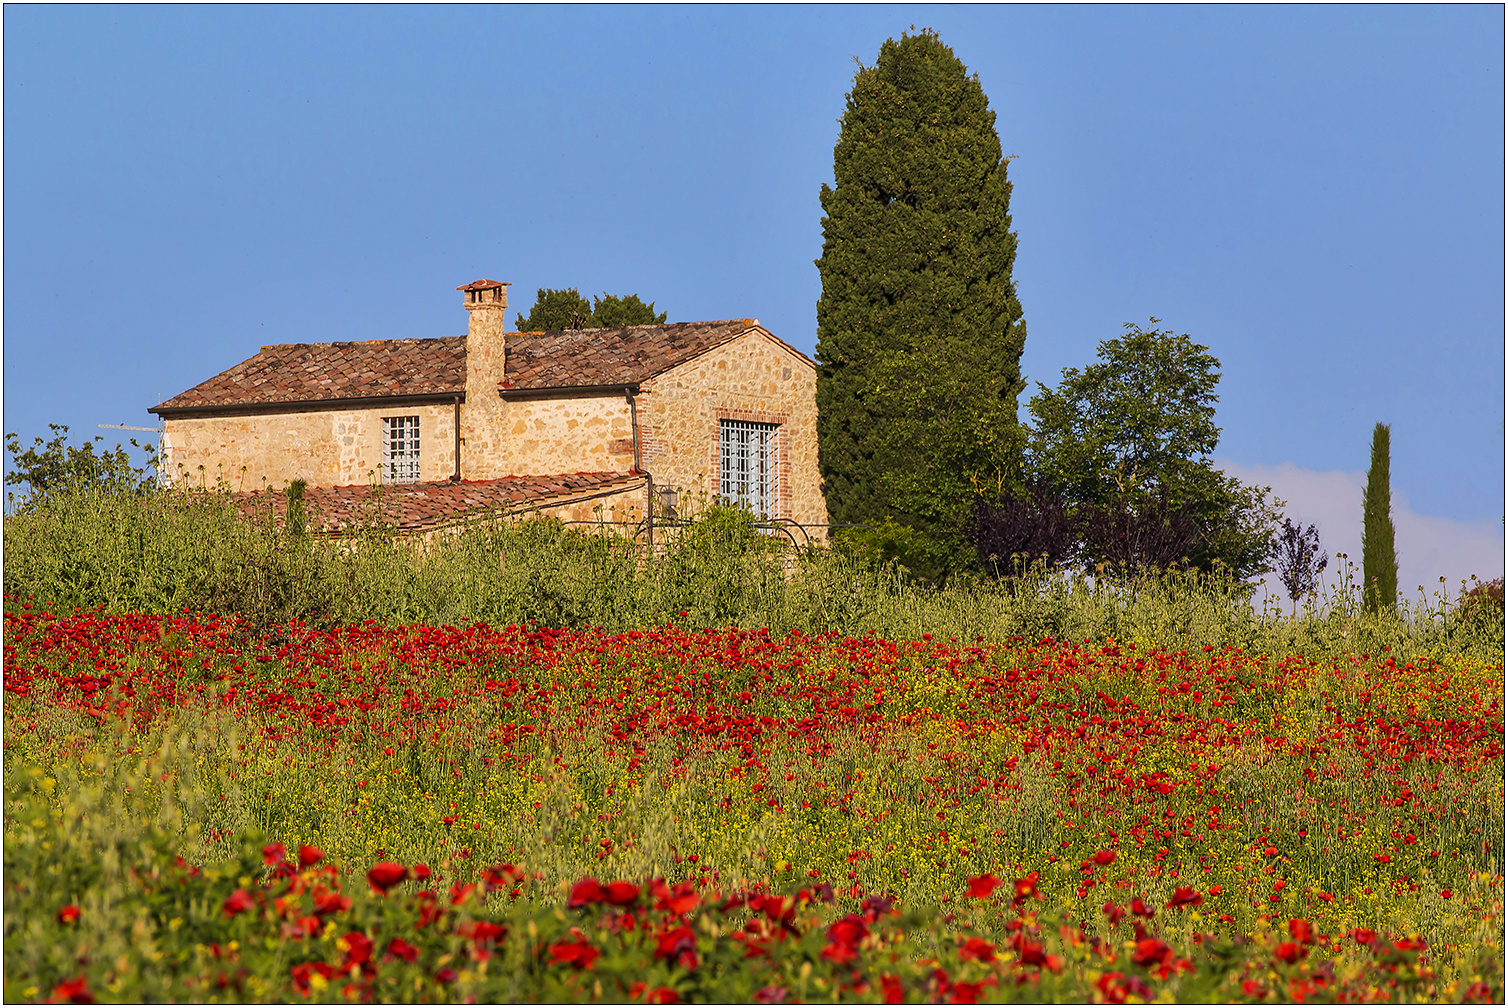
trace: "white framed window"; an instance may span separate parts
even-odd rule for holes
[[[720,496],[728,503],[746,506],[756,513],[767,516],[774,515],[776,501],[779,425],[748,421],[723,419],[719,425],[720,467]]]
[[[418,482],[420,478],[419,416],[383,417],[382,476],[384,483]]]

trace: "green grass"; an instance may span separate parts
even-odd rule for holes
[[[227,495],[197,490],[141,497],[85,489],[6,517],[4,591],[11,599],[30,598],[61,611],[102,607],[108,612],[236,612],[257,628],[299,620],[324,627],[373,619],[385,624],[597,626],[616,631],[663,625],[737,626],[913,639],[924,633],[961,640],[1142,638],[1169,649],[1230,645],[1273,654],[1378,653],[1382,648],[1497,659],[1505,647],[1501,604],[1463,613],[1458,598],[1442,591],[1404,604],[1397,615],[1366,614],[1350,571],[1291,618],[1281,604],[1254,611],[1248,588],[1196,573],[1149,577],[1112,585],[1069,573],[1036,573],[1007,582],[959,575],[937,590],[840,546],[787,554],[715,508],[686,530],[665,534],[657,557],[646,561],[642,544],[618,535],[589,533],[548,520],[497,520],[410,539],[376,526],[339,540],[288,535],[270,513],[245,517]]]

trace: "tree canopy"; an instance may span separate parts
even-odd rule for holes
[[[538,289],[536,302],[528,316],[517,314],[516,327],[520,332],[551,331],[571,329],[621,327],[665,323],[669,313],[656,314],[654,301],[645,305],[637,293],[624,296],[611,295],[604,293],[595,299],[595,304],[587,301],[576,288],[560,289]]]
[[[113,449],[96,450],[96,444],[104,440],[99,435],[76,446],[68,443],[69,426],[49,424],[54,435],[48,442],[39,437],[23,451],[18,434],[5,434],[5,448],[10,457],[10,471],[5,474],[5,483],[14,486],[25,485],[30,489],[25,503],[36,505],[55,495],[97,488],[112,491],[149,492],[155,485],[155,479],[146,468],[133,465],[129,452],[119,444]],[[150,466],[156,466],[156,447],[139,445],[133,438],[129,443],[148,457]]]
[[[1270,488],[1248,487],[1214,467],[1209,457],[1218,443],[1220,428],[1214,423],[1220,361],[1186,335],[1156,329],[1157,318],[1149,330],[1128,322],[1125,336],[1100,343],[1098,364],[1063,370],[1063,381],[1053,390],[1042,384],[1028,406],[1034,422],[1028,437],[1030,468],[1043,479],[1062,490],[1081,531],[1080,559],[1092,564],[1108,561],[1120,567],[1164,567],[1186,563],[1206,569],[1221,567],[1241,579],[1268,571],[1277,513],[1268,501]]]
[[[822,186],[824,245],[818,265],[823,287],[817,310],[819,464],[829,511],[835,522],[896,522],[919,533],[937,574],[958,560],[963,542],[959,531],[977,484],[1019,478],[1021,439],[1016,420],[1016,397],[1023,387],[1018,366],[1026,335],[1012,274],[1017,245],[1009,213],[1010,187],[992,112],[980,83],[932,31],[885,41],[874,66],[858,69],[834,151],[834,186]]]

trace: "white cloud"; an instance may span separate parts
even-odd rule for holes
[[[1450,598],[1458,593],[1461,581],[1474,574],[1482,581],[1504,576],[1504,530],[1502,521],[1465,522],[1419,514],[1410,509],[1407,499],[1394,488],[1391,513],[1394,523],[1400,597],[1416,599],[1421,584],[1430,598],[1441,588],[1439,578],[1444,575]],[[1337,574],[1335,554],[1346,553],[1357,569],[1356,576],[1360,580],[1362,499],[1367,475],[1362,471],[1319,471],[1300,468],[1287,462],[1277,466],[1245,465],[1216,459],[1217,466],[1245,483],[1272,487],[1274,496],[1286,502],[1283,513],[1297,523],[1316,525],[1325,551],[1331,558],[1326,580],[1334,581]],[[1286,593],[1274,573],[1265,578],[1268,590],[1286,599]]]

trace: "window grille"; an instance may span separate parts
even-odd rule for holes
[[[419,416],[384,417],[382,475],[384,483],[418,482],[420,478]]]
[[[774,515],[777,485],[776,472],[779,425],[738,420],[720,420],[720,495],[728,503],[746,506],[756,513],[767,516]]]

